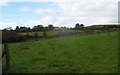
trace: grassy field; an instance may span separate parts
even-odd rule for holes
[[[55,31],[47,31],[47,35],[49,36],[53,36],[57,34],[59,32]],[[29,35],[33,36],[35,33],[36,32],[28,32]],[[24,32],[19,33],[22,35],[26,35],[28,33]],[[38,34],[40,36],[42,36],[42,33],[44,33],[39,31]]]
[[[112,73],[117,72],[118,67],[118,33],[116,32],[111,32],[107,33],[104,33],[91,35],[81,36],[69,36],[58,38],[44,40],[38,41],[29,42],[13,43],[9,44],[10,51],[11,57],[11,72],[16,73]]]
[[[46,31],[48,37],[49,36],[54,36],[60,33],[58,32],[60,31]],[[67,33],[76,32],[83,32],[79,30],[64,30],[66,31],[61,31],[61,33],[64,33],[69,32]],[[25,35],[28,33],[29,35],[34,36],[34,34],[37,32],[21,32],[18,34]],[[38,31],[38,36],[42,36],[43,31],[42,33],[42,31]]]

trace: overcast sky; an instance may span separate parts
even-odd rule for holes
[[[37,1],[37,0],[33,2],[34,1],[26,0],[12,0],[5,2],[1,2],[7,0],[2,0],[0,3],[0,29],[2,29],[10,26],[11,27],[14,29],[17,26],[21,26],[32,27],[36,25],[42,24],[44,26],[48,26],[46,25],[52,24],[55,26],[59,26],[74,27],[76,23],[85,24],[83,25],[87,26],[95,24],[109,24],[118,23],[118,1],[120,0],[41,0]]]

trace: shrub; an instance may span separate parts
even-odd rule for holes
[[[43,39],[44,38],[47,38],[47,34],[45,30],[44,30],[42,34]]]
[[[24,37],[23,36],[19,34],[14,31],[10,31],[6,30],[7,31],[2,31],[2,43],[6,43],[15,42],[19,42],[24,40]]]

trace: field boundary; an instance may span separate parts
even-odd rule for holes
[[[6,58],[5,59],[5,64],[2,68],[2,72],[3,74],[6,73],[10,73],[10,56],[8,44],[4,44],[4,47],[2,55],[2,59]]]

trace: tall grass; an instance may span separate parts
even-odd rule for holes
[[[78,35],[62,37],[60,38],[56,38],[39,41],[27,42],[16,43],[10,44],[11,59],[14,61],[11,61],[11,72],[16,73],[21,73],[19,72],[26,73],[112,73],[117,72],[118,66],[118,43],[118,36],[117,32],[111,32],[109,33],[103,33],[99,35],[96,34],[94,35],[78,36]]]

